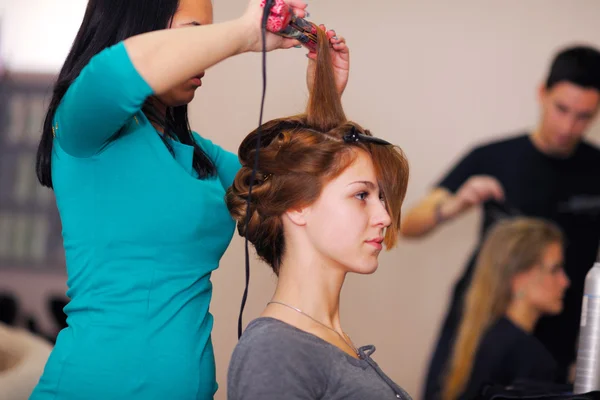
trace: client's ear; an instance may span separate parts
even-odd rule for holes
[[[298,226],[302,226],[306,225],[307,221],[307,216],[309,212],[309,207],[303,207],[301,208],[293,209],[286,211],[284,215],[294,224]]]

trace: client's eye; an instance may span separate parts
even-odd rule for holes
[[[361,192],[355,195],[356,198],[362,201],[366,200],[366,199],[368,196],[368,192],[364,191],[366,192]]]

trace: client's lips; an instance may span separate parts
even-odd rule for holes
[[[384,240],[384,238],[382,237],[377,237],[379,238],[370,239],[365,242],[371,245],[380,250],[382,249],[382,243]]]

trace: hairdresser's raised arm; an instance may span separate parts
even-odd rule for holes
[[[332,63],[336,82],[336,86],[340,95],[341,96],[346,88],[349,76],[350,62],[350,57],[349,50],[344,37],[338,37],[334,30],[327,30],[324,25],[320,25],[321,29],[326,30],[330,43],[333,49],[331,53]],[[313,52],[309,52],[307,55],[309,59],[309,63],[307,71],[307,84],[309,88],[313,88],[313,83],[316,64],[317,53]]]
[[[133,65],[157,95],[178,85],[230,56],[250,51],[258,51],[262,49],[260,24],[263,11],[259,0],[251,0],[244,15],[236,20],[210,25],[157,31],[132,37],[124,41]],[[299,42],[268,33],[267,38],[267,50],[292,47]],[[285,0],[293,7],[297,15],[304,16],[305,3],[300,0]]]
[[[251,0],[243,16],[235,20],[218,24],[165,29],[133,36],[94,55],[72,83],[68,81],[69,87],[53,116],[52,129],[62,148],[73,157],[88,157],[94,155],[140,110],[148,97],[153,95],[158,96],[202,73],[208,68],[229,57],[246,51],[260,51],[262,47],[260,23],[264,12],[259,0]],[[288,48],[299,43],[267,32],[267,49]],[[294,8],[296,14],[303,16],[306,5],[300,0],[287,0]]]

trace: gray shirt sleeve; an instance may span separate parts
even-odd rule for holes
[[[303,400],[322,398],[327,386],[327,377],[322,374],[326,360],[315,356],[314,352],[307,352],[302,336],[290,335],[285,328],[276,325],[268,324],[262,325],[258,324],[249,328],[236,347],[231,360],[228,373],[228,400],[278,399]]]

